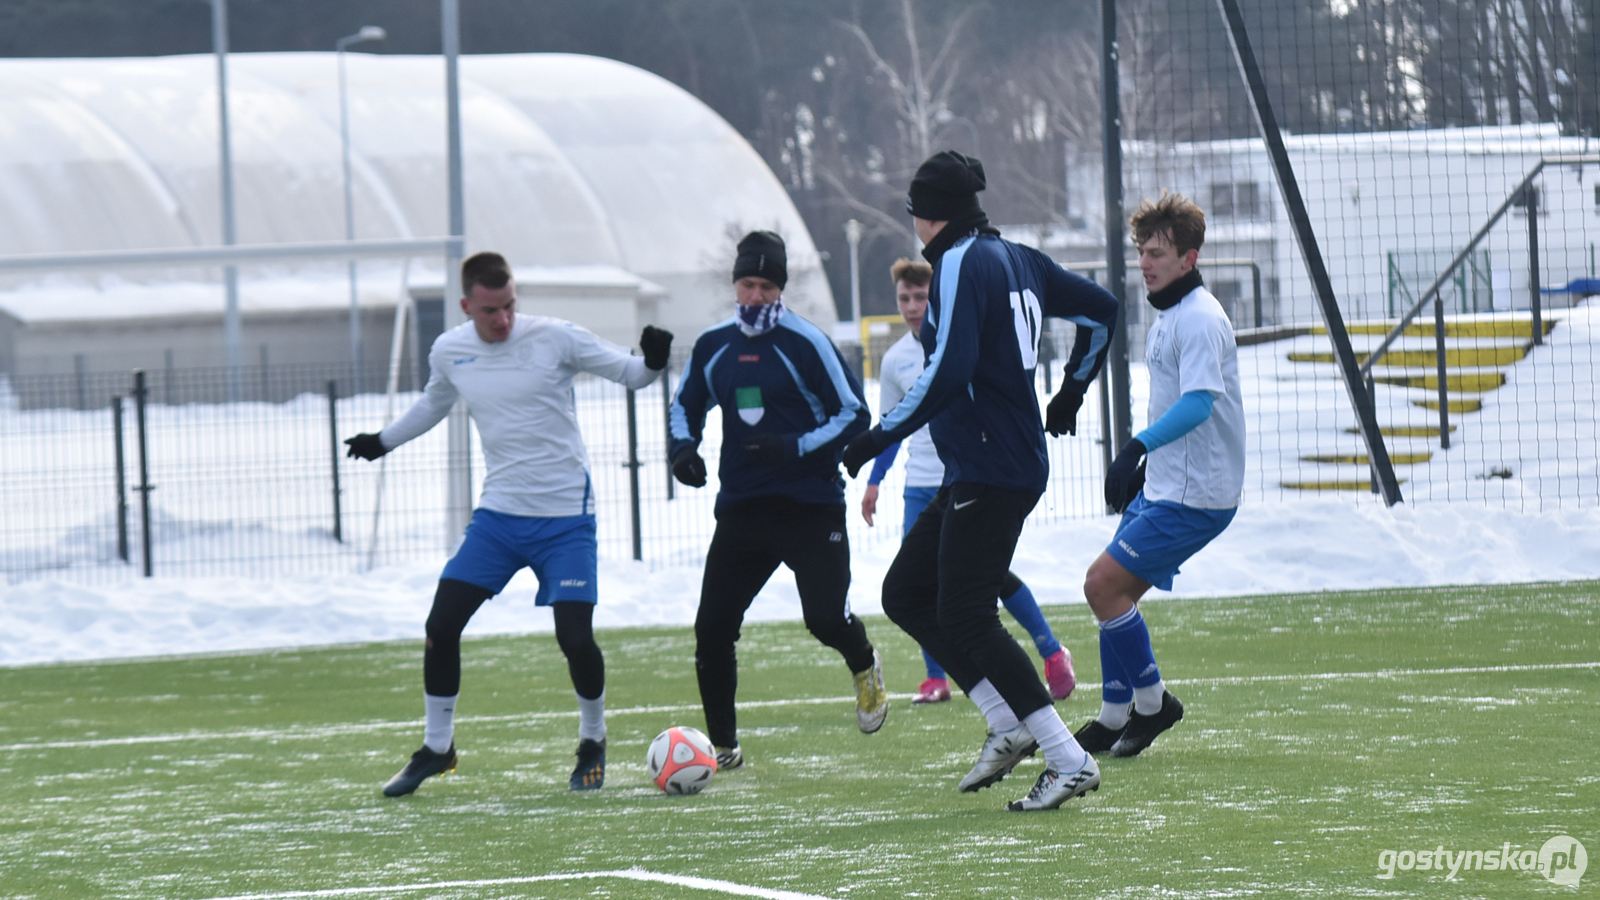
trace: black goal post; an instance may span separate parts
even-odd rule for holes
[[[1386,505],[1392,506],[1403,501],[1397,479],[1377,421],[1373,400],[1367,392],[1319,246],[1267,93],[1266,86],[1250,43],[1237,0],[1217,0],[1226,25],[1234,55],[1249,93],[1253,110],[1278,181],[1327,329],[1339,370],[1358,420],[1359,428],[1367,446],[1376,485]]]

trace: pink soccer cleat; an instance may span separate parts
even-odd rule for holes
[[[1044,658],[1046,680],[1051,698],[1057,700],[1063,700],[1069,697],[1075,688],[1076,680],[1070,652],[1064,647],[1054,654]]]
[[[950,700],[951,694],[947,680],[943,678],[928,678],[920,685],[917,693],[912,699],[912,704],[922,704],[944,702]]]

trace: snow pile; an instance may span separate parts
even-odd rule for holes
[[[1227,532],[1184,567],[1170,596],[1154,591],[1152,598],[1551,580],[1600,579],[1600,508],[1526,514],[1462,503],[1393,509],[1329,498],[1245,506]],[[369,573],[266,580],[235,578],[154,579],[92,587],[43,580],[0,589],[0,629],[12,639],[0,647],[0,665],[226,651],[420,638],[442,559]],[[692,624],[700,585],[699,567],[648,568],[642,563],[602,561],[597,627]],[[1044,604],[1082,604],[1081,576],[1112,535],[1114,520],[1106,517],[1031,529],[1023,535],[1014,566]],[[478,635],[551,631],[550,613],[533,605],[536,583],[526,571],[476,616],[466,633]],[[896,547],[890,542],[855,555],[850,604],[860,614],[881,613],[879,589]],[[802,617],[793,578],[782,568],[752,606],[749,620],[796,620]],[[1092,634],[1086,609],[1078,629],[1063,629],[1063,640],[1086,646]]]

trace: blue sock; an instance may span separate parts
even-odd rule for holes
[[[1152,686],[1161,682],[1161,676],[1154,655],[1148,630],[1139,610],[1135,607],[1127,613],[1100,625],[1102,646],[1109,644],[1121,665],[1129,687],[1135,689]]]
[[[1034,642],[1041,658],[1055,655],[1061,648],[1029,588],[1024,582],[1010,597],[1003,598],[1002,603],[1015,620],[1024,627]]]
[[[928,678],[946,679],[946,673],[938,663],[924,650],[922,653],[925,663]]]
[[[1103,625],[1099,634],[1103,706],[1129,706],[1133,701],[1133,689],[1128,676]]]

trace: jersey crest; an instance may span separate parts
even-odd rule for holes
[[[760,386],[738,387],[735,392],[735,401],[739,416],[745,423],[752,426],[758,423],[764,416],[764,404]]]

